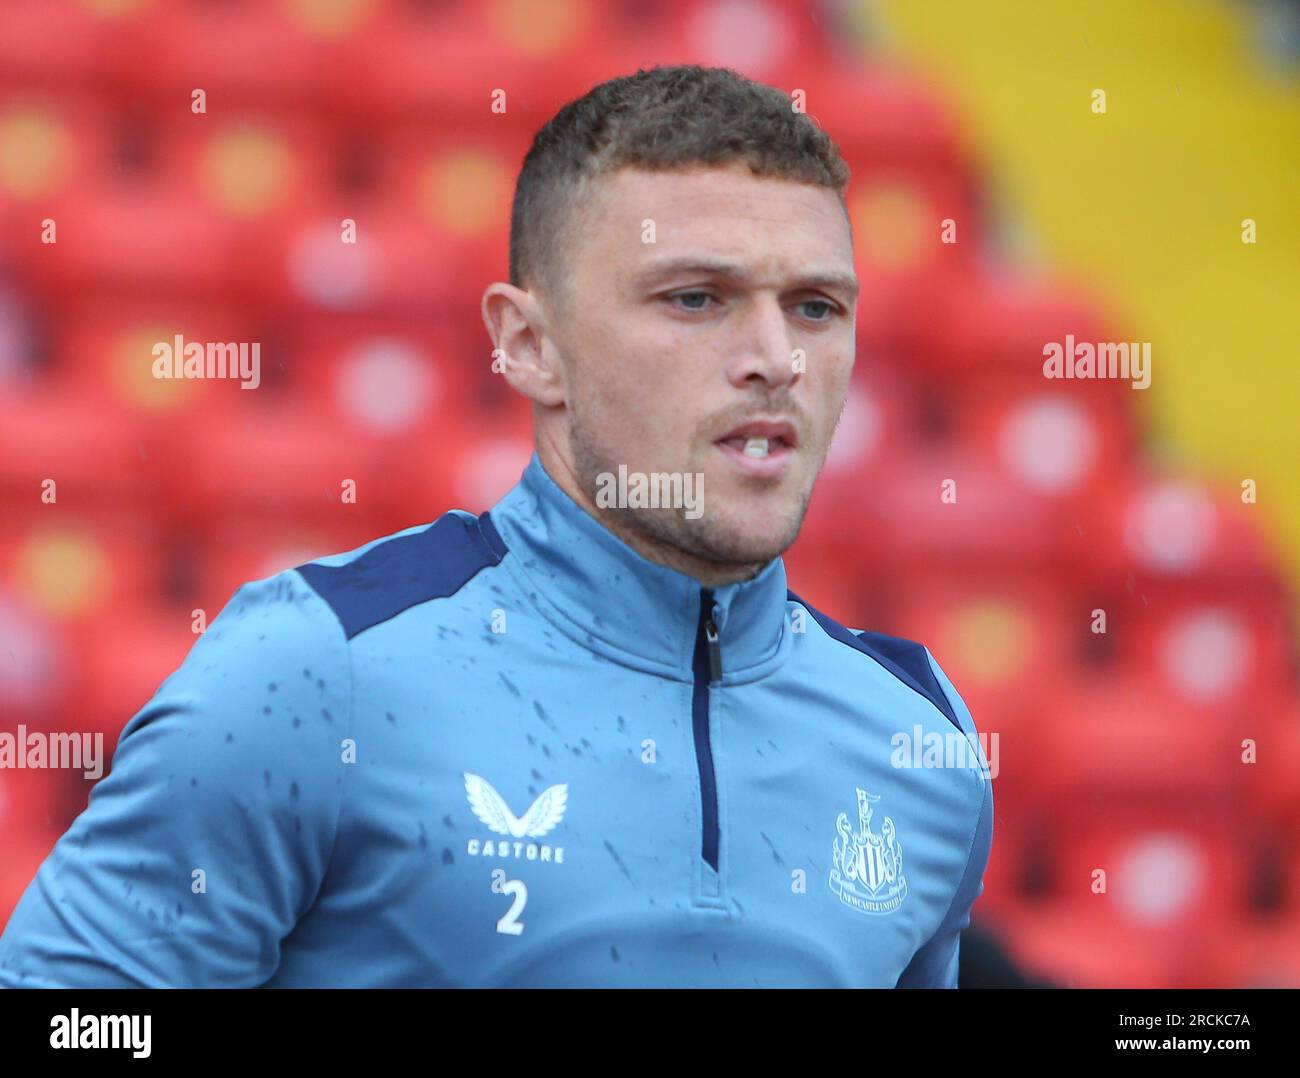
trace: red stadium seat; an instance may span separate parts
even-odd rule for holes
[[[286,373],[296,400],[316,415],[337,422],[340,429],[375,439],[398,441],[424,431],[445,431],[455,426],[455,419],[485,404],[486,386],[498,376],[491,374],[491,343],[481,325],[464,321],[433,325],[426,319],[367,317],[318,318],[303,326],[289,344]]]
[[[1212,974],[1204,982],[1204,986],[1237,988],[1292,989],[1300,988],[1300,925],[1292,915],[1265,919],[1245,918],[1224,925],[1213,937],[1214,946],[1209,958]]]
[[[68,91],[80,90],[89,84],[108,82],[116,66],[118,55],[113,46],[121,38],[119,21],[96,13],[94,6],[74,0],[8,0],[4,9],[4,33],[0,37],[0,69],[6,80],[28,85],[40,84]]]
[[[983,736],[996,735],[999,775],[995,791],[1000,799],[1004,790],[1030,799],[1049,795],[1056,776],[1041,764],[1042,745],[1059,713],[1060,687],[1075,666],[1080,641],[1087,632],[1087,614],[1071,606],[1071,598],[1052,574],[993,567],[981,572],[957,571],[939,561],[901,579],[884,579],[876,587],[886,593],[888,614],[878,628],[891,634],[923,642],[956,686]]]
[[[150,467],[151,441],[148,430],[125,420],[121,414],[88,394],[59,394],[47,389],[0,395],[0,492],[13,507],[12,513],[45,509],[53,519],[65,510],[87,511],[103,509],[111,512],[140,502],[151,491]]]
[[[266,232],[266,226],[287,213],[316,208],[328,199],[334,179],[330,166],[335,161],[330,130],[313,116],[293,116],[256,108],[238,111],[224,110],[201,116],[184,113],[157,128],[157,159],[164,179],[198,208],[223,221],[232,235],[254,245]]]
[[[875,628],[881,624],[882,612],[870,586],[870,565],[856,557],[848,558],[838,556],[812,541],[800,540],[784,554],[788,588],[814,607],[844,624],[858,628]]]
[[[1054,799],[1096,797],[1134,798],[1143,795],[1177,798],[1186,803],[1242,796],[1256,774],[1242,759],[1242,738],[1259,736],[1262,725],[1243,717],[1237,708],[1228,707],[1215,711],[1191,710],[1138,669],[1105,677],[1081,675],[1059,680],[1052,695],[1050,718],[1045,724],[1041,766],[1053,779]]]
[[[570,4],[554,10],[522,6],[508,9],[476,4],[455,3],[432,6],[387,5],[338,51],[331,81],[324,89],[325,100],[341,115],[418,116],[438,115],[442,129],[479,130],[487,123],[506,129],[537,129],[546,119],[541,101],[550,103],[576,97],[596,81],[594,67],[608,52],[617,7],[603,4]],[[492,111],[494,90],[506,90],[505,113]]]
[[[938,295],[925,324],[926,332],[916,357],[932,375],[980,386],[988,394],[1003,386],[1026,391],[1052,384],[1044,375],[1044,347],[1053,342],[1064,344],[1067,333],[1080,343],[1119,340],[1088,296],[1055,283],[990,266],[962,287]],[[1100,379],[1064,379],[1065,383],[1103,397],[1133,392],[1129,383]]]
[[[788,5],[758,0],[742,5],[709,1],[655,0],[638,6],[580,3],[540,8],[453,3],[429,8],[397,4],[380,10],[376,19],[356,28],[355,37],[339,54],[335,78],[328,89],[336,111],[415,115],[441,114],[448,128],[480,130],[484,122],[530,134],[548,118],[554,103],[574,99],[599,81],[665,62],[725,65],[758,77],[779,80],[782,72],[828,53],[828,33],[811,16]],[[492,92],[506,89],[506,112],[491,112]]]
[[[602,50],[617,67],[614,73],[624,73],[659,63],[676,62],[729,67],[786,89],[790,75],[827,65],[833,57],[833,36],[842,28],[834,24],[834,13],[770,0],[751,0],[739,4],[726,0],[653,0],[645,5],[625,7],[619,40],[613,49]]]
[[[1124,635],[1124,646],[1134,666],[1157,680],[1185,708],[1201,710],[1233,709],[1240,713],[1247,698],[1253,707],[1269,703],[1268,693],[1281,693],[1287,685],[1293,686],[1295,656],[1289,605],[1281,595],[1241,593],[1212,600],[1186,594],[1196,587],[1191,583],[1176,588],[1163,587],[1148,594],[1149,606],[1131,605],[1120,614],[1129,623],[1117,627]]]
[[[1280,587],[1279,553],[1266,538],[1258,507],[1240,502],[1240,491],[1213,489],[1200,480],[1138,465],[1129,478],[1100,495],[1091,514],[1095,523],[1091,533],[1077,538],[1074,553],[1082,569],[1099,578],[1122,581],[1131,574],[1137,574],[1148,589],[1157,581],[1177,582],[1183,595],[1190,588],[1229,582],[1235,588],[1247,583]]]
[[[469,433],[454,442],[441,443],[437,449],[438,459],[452,481],[445,505],[477,513],[486,510],[519,481],[533,449],[531,437],[524,428],[497,432]]]
[[[205,519],[282,520],[298,519],[319,524],[342,523],[347,516],[364,518],[369,526],[382,527],[394,519],[394,509],[402,503],[421,470],[414,451],[396,455],[389,445],[355,435],[342,435],[332,418],[286,402],[255,401],[205,415],[184,435],[184,445],[178,445],[175,459],[185,463],[185,470],[176,474],[171,497],[180,512],[188,517],[196,512]]]
[[[1155,937],[1141,927],[1118,922],[1100,901],[1092,909],[1074,904],[1053,903],[1019,908],[1005,936],[1011,954],[1022,968],[1071,988],[1147,988],[1168,987],[1174,972],[1180,966],[1180,948],[1175,940]]]
[[[14,510],[0,528],[0,579],[8,581],[22,602],[35,609],[37,618],[50,618],[57,624],[93,625],[100,629],[115,613],[156,596],[161,586],[161,533],[155,521],[128,511],[103,509],[94,512],[61,502],[56,505]]]
[[[32,280],[46,292],[59,297],[74,297],[89,289],[128,288],[144,292],[158,290],[193,295],[235,286],[241,273],[238,248],[228,224],[175,188],[153,185],[125,184],[88,176],[77,183],[75,202],[63,208],[58,217],[59,241],[39,263],[32,264]]]
[[[26,276],[37,274],[46,263],[62,255],[57,242],[70,238],[62,223],[64,211],[77,207],[79,186],[86,175],[108,170],[113,162],[112,125],[105,110],[80,98],[9,86],[0,81],[0,158],[7,163],[0,171],[0,225],[5,241],[0,260],[13,259]],[[67,40],[44,29],[45,42],[78,40],[74,18]],[[1,49],[6,50],[22,39],[21,34],[12,40],[6,32]],[[19,20],[31,18],[31,4],[23,4]],[[46,235],[46,218],[55,222],[54,236]],[[8,70],[6,60],[0,58],[0,73]],[[6,30],[11,10],[6,7]]]
[[[907,384],[886,370],[859,369],[851,382],[845,406],[808,508],[803,528],[791,553],[795,558],[807,550],[813,559],[826,560],[829,569],[841,571],[848,577],[867,572],[877,563],[881,547],[873,526],[881,509],[877,504],[880,489],[893,469],[899,466],[913,445],[912,404]],[[845,587],[853,587],[846,578]]]
[[[974,392],[951,403],[956,439],[970,442],[989,458],[998,462],[999,471],[1028,497],[1044,497],[1061,501],[1078,516],[1100,494],[1111,489],[1126,472],[1137,449],[1136,431],[1131,412],[1093,394],[1074,392],[1073,383],[1045,382],[1040,385],[995,396]]]
[[[226,303],[196,299],[185,301],[166,298],[116,295],[110,298],[82,299],[67,302],[53,336],[49,387],[62,400],[79,398],[96,400],[106,419],[119,415],[124,428],[145,439],[145,448],[152,452],[166,422],[181,421],[196,411],[216,407],[243,392],[235,379],[158,378],[159,344],[173,351],[180,335],[182,348],[192,342],[248,344],[258,343],[264,383],[273,383],[277,358],[272,341],[259,341],[260,332],[246,313]],[[151,462],[142,456],[138,467],[143,468]]]
[[[1084,917],[1098,911],[1118,926],[1146,931],[1154,938],[1185,940],[1201,926],[1241,916],[1250,910],[1256,850],[1245,832],[1233,799],[1204,797],[1193,783],[1180,795],[1151,789],[1129,796],[1063,786],[1055,812],[1051,870],[1054,894]],[[1104,881],[1105,893],[1093,891]]]
[[[248,253],[260,300],[303,318],[321,311],[356,312],[465,318],[489,281],[503,275],[484,272],[484,244],[462,239],[419,218],[411,205],[388,202],[337,203],[315,209],[287,212],[260,234],[258,251]],[[344,218],[356,221],[355,243],[341,241]]]
[[[34,724],[72,709],[76,700],[75,686],[76,656],[70,645],[66,629],[55,615],[41,609],[38,603],[20,591],[8,571],[0,570],[0,653],[7,661],[0,661],[0,729],[12,730],[20,723]]]
[[[1264,716],[1261,725],[1262,732],[1258,738],[1257,763],[1258,775],[1251,787],[1250,808],[1262,819],[1274,821],[1282,832],[1290,837],[1296,847],[1300,849],[1300,783],[1296,780],[1300,772],[1300,698],[1293,694],[1277,704],[1272,712]],[[1300,909],[1300,874],[1293,892],[1296,907]]]
[[[969,447],[958,446],[910,455],[883,477],[868,507],[874,529],[891,562],[901,568],[945,558],[955,565],[970,566],[994,562],[1041,566],[1055,560],[1068,526],[1062,509],[1045,498],[1020,491],[1007,481],[998,462]]]
[[[1058,802],[1053,848],[1058,896],[1046,905],[1017,907],[1011,940],[1016,957],[1028,966],[1060,977],[1071,987],[1202,987],[1225,984],[1224,952],[1241,939],[1236,928],[1248,918],[1253,849],[1232,803],[1090,800],[1075,799]],[[1104,870],[1106,893],[1092,893],[1096,870]]]
[[[330,79],[329,36],[315,34],[294,13],[304,11],[303,6],[234,2],[216,6],[205,4],[162,5],[152,9],[131,40],[140,63],[131,65],[123,79],[124,87],[134,96],[168,102],[183,101],[188,106],[194,88],[205,90],[211,112],[252,104],[289,108],[310,105]]]

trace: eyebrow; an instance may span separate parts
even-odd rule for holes
[[[683,257],[653,263],[646,267],[635,276],[634,281],[637,286],[646,286],[659,279],[680,274],[696,274],[722,277],[743,281],[749,277],[742,266],[726,261],[695,257]],[[798,278],[792,285],[792,289],[818,289],[843,291],[851,298],[856,298],[859,292],[859,282],[855,276],[834,272],[812,272]]]

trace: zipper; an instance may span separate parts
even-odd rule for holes
[[[701,591],[701,607],[693,661],[692,724],[700,781],[702,820],[702,857],[718,873],[719,832],[716,783],[709,731],[709,692],[711,682],[720,682],[723,674],[719,635],[713,619],[713,591],[705,587]]]

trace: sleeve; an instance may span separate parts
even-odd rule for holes
[[[351,736],[351,677],[346,639],[332,611],[294,570],[241,586],[177,669],[121,731],[110,774],[93,788],[86,808],[57,843],[16,906],[0,942],[0,987],[252,987],[266,982],[278,968],[281,942],[315,900],[332,852],[346,773],[343,741]]]
[[[977,731],[971,714],[948,678],[927,650],[930,665],[964,730],[977,748],[981,767],[972,769],[981,791],[965,868],[949,908],[934,935],[919,948],[897,982],[898,988],[957,988],[958,982],[960,935],[970,923],[971,908],[983,891],[983,877],[991,849],[993,829],[993,802],[992,779],[985,754],[977,739]]]

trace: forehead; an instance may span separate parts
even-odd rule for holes
[[[854,261],[848,220],[837,193],[826,187],[779,178],[754,176],[742,161],[733,165],[657,171],[626,167],[591,180],[573,239],[577,259],[600,267],[602,272],[629,272],[682,251],[756,265],[803,264],[811,259],[827,269],[851,272]],[[653,243],[647,240],[653,223]]]

